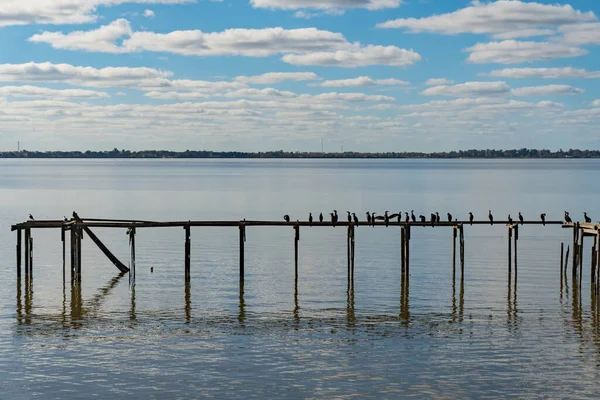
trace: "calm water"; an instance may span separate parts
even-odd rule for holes
[[[550,219],[560,219],[565,208],[579,219],[583,211],[600,218],[600,162],[587,160],[531,161],[422,160],[292,161],[144,161],[0,160],[0,398],[191,398],[396,398],[403,395],[421,398],[597,398],[600,394],[600,314],[589,290],[589,247],[585,256],[582,288],[569,281],[561,287],[559,276],[560,242],[570,243],[572,231],[554,227],[526,226],[520,229],[518,287],[508,286],[506,260],[506,228],[501,225],[466,227],[466,270],[464,284],[452,284],[451,229],[413,228],[409,299],[401,297],[399,228],[357,228],[355,290],[347,292],[345,233],[344,228],[302,228],[300,246],[300,277],[295,293],[292,228],[247,228],[246,280],[242,297],[238,279],[237,228],[193,228],[192,233],[192,280],[188,287],[184,284],[183,229],[140,230],[137,236],[137,280],[132,287],[88,239],[83,242],[83,280],[81,290],[63,284],[60,231],[34,231],[35,249],[33,291],[17,290],[15,268],[15,236],[9,224],[22,221],[31,213],[38,219],[57,219],[76,210],[81,216],[161,220],[216,219],[279,219],[286,213],[294,219],[305,219],[309,212],[354,211],[363,219],[365,211],[411,211],[427,215],[434,210],[464,218],[470,210],[483,219],[490,207],[498,219],[521,212],[530,219],[545,211]],[[128,260],[128,240],[124,232],[96,229],[97,234],[123,262]]]

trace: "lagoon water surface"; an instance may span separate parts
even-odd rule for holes
[[[397,227],[356,229],[356,266],[354,290],[349,293],[346,278],[346,232],[344,228],[302,228],[300,244],[300,268],[297,292],[294,283],[293,228],[247,228],[245,286],[240,293],[237,228],[192,228],[192,283],[184,285],[184,230],[154,229],[137,231],[137,277],[133,287],[88,239],[83,241],[83,278],[80,290],[63,283],[60,231],[34,231],[35,250],[33,290],[18,289],[15,268],[15,236],[9,225],[25,220],[30,212],[38,219],[57,219],[76,211],[82,216],[152,220],[205,220],[280,219],[288,213],[294,221],[338,209],[344,219],[347,209],[363,219],[366,211],[410,211],[425,215],[437,211],[465,219],[469,210],[483,220],[490,208],[498,220],[521,211],[527,220],[545,212],[551,220],[561,219],[564,209],[580,220],[585,210],[597,221],[600,217],[600,160],[0,160],[0,397],[9,399],[128,398],[396,398],[410,395],[419,398],[595,398],[600,396],[600,312],[589,286],[589,247],[585,251],[583,286],[573,286],[570,279],[561,286],[559,272],[560,242],[570,243],[572,231],[556,226],[525,226],[520,229],[518,287],[508,286],[506,258],[507,229],[502,225],[465,227],[466,263],[464,284],[452,282],[451,229],[413,228],[411,244],[411,276],[408,302],[402,301],[400,283],[400,231]],[[128,241],[125,232],[97,229],[96,233],[122,261],[128,260]]]

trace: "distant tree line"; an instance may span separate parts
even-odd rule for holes
[[[199,159],[218,158],[222,159],[237,158],[265,159],[302,158],[327,158],[331,159],[348,158],[352,159],[363,158],[393,158],[398,159],[402,158],[413,159],[419,158],[434,159],[483,158],[497,159],[502,158],[524,158],[528,159],[539,158],[600,158],[600,150],[583,150],[575,149],[552,151],[548,150],[528,149],[499,150],[493,149],[478,150],[474,149],[457,151],[424,153],[420,152],[343,152],[324,153],[318,152],[289,152],[281,151],[255,152],[221,152],[202,150],[188,150],[181,152],[162,150],[150,150],[138,151],[120,150],[116,148],[110,151],[50,151],[42,152],[25,150],[9,152],[0,152],[0,158],[64,158],[85,159],[112,158],[145,159],[172,158],[179,159],[192,158]]]

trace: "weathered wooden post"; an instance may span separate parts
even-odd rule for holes
[[[242,222],[240,222],[239,229],[239,243],[240,261],[239,259],[240,265],[239,264],[240,274],[240,281],[243,285],[244,276],[245,274],[244,267],[244,257],[245,259],[244,250],[244,244],[246,239],[245,228],[245,224]]]
[[[460,230],[459,234],[460,254],[461,275],[461,281],[464,280],[464,268],[465,264],[464,259],[465,252],[464,239],[464,228],[462,224],[461,224],[459,228]]]
[[[455,279],[456,269],[456,251],[457,231],[457,227],[455,226],[451,229],[453,229],[452,236],[453,236],[452,255],[452,265],[453,273],[452,275],[453,279],[453,283]]]
[[[191,229],[189,224],[184,227],[185,231],[185,280],[186,282],[190,281],[191,275]]]
[[[406,269],[405,262],[405,249],[406,247],[405,242],[405,238],[406,234],[405,233],[406,229],[405,227],[401,227],[400,234],[401,248],[400,246],[401,254],[401,276],[404,277],[405,273],[405,267]]]
[[[572,275],[575,276],[577,272],[578,259],[578,239],[579,227],[577,222],[573,226],[573,246],[572,246],[574,250],[573,254],[572,267]]]
[[[62,257],[63,277],[63,284],[66,280],[66,242],[65,244],[66,238],[66,229],[64,225],[61,228],[61,232],[62,252]]]
[[[512,226],[509,225],[508,232],[508,278],[510,283],[512,271],[512,239],[513,233]]]
[[[31,280],[33,277],[33,269],[34,249],[34,245],[33,247],[34,241],[32,236],[30,236],[29,241],[30,241],[29,250],[29,276]]]
[[[579,278],[579,283],[581,287],[582,276],[583,274],[583,263],[584,243],[584,238],[585,236],[583,231],[580,231],[579,235],[580,239],[580,242],[578,250],[578,258],[579,264],[578,268]]]
[[[515,224],[513,230],[514,228],[514,270],[515,280],[517,279],[518,267],[517,263],[518,261],[518,248],[519,232],[519,228],[518,224]]]
[[[570,246],[567,246],[567,249],[565,257],[564,269],[564,273],[565,279],[567,278],[566,273],[567,275],[568,267],[569,256],[570,250]]]
[[[25,235],[24,239],[25,243],[25,247],[24,251],[25,255],[25,274],[27,278],[29,276],[30,268],[29,263],[30,265],[30,238],[31,232],[29,228],[25,228]]]
[[[298,276],[298,268],[299,248],[300,232],[300,228],[299,224],[295,224],[297,225],[294,225],[294,233],[295,231],[294,240],[295,270],[295,281],[297,284]]]
[[[21,229],[17,229],[17,243],[16,247],[17,267],[17,278],[21,278],[22,271],[22,267],[21,262],[22,264],[22,257],[21,259],[22,253],[21,247],[22,241],[22,234]]]
[[[70,231],[70,256],[71,278],[71,283],[74,283],[75,279],[76,263],[77,262],[76,255],[76,230],[75,225],[72,225]]]
[[[560,262],[560,277],[562,282],[563,277],[563,273],[564,257],[564,244],[565,243],[561,242]]]
[[[405,266],[406,284],[408,285],[409,278],[410,274],[410,246],[411,232],[411,228],[409,224],[406,229],[405,242]]]
[[[133,277],[135,280],[136,266],[136,257],[135,244],[136,228],[134,224],[129,230],[129,234],[130,254],[130,277]]]
[[[351,275],[351,224],[348,224],[347,231],[347,269],[348,283],[350,283]]]
[[[595,270],[596,262],[596,254],[597,240],[597,236],[594,236],[593,241],[593,243],[591,255],[591,265],[590,276],[592,286],[595,282],[596,276]]]
[[[351,272],[352,282],[354,281],[354,277],[355,257],[355,226],[352,226],[352,230],[351,247]]]
[[[82,230],[81,226],[78,225],[76,232],[76,236],[77,256],[77,272],[76,270],[77,280],[79,284],[81,282],[82,274],[81,266],[82,264],[82,249],[81,245],[82,237]]]

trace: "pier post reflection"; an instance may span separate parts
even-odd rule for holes
[[[131,297],[130,306],[130,313],[129,311],[130,316],[130,320],[136,320],[136,304],[135,283],[135,279],[134,277],[133,281],[130,286]]]
[[[515,277],[514,288],[510,281],[508,282],[507,305],[507,325],[510,327],[518,327],[518,319],[517,296],[517,288],[516,275]]]
[[[464,279],[461,278],[459,285],[459,293],[458,306],[457,308],[456,293],[456,283],[457,282],[453,281],[452,288],[452,307],[451,318],[452,322],[462,322],[464,318]]]
[[[246,315],[246,307],[244,297],[244,278],[240,276],[239,289],[239,304],[238,319],[239,323],[243,325],[245,323]]]
[[[74,280],[71,284],[71,293],[70,314],[70,318],[72,326],[76,328],[80,327],[81,320],[83,316],[82,300],[82,296],[81,285],[77,284]]]
[[[191,283],[189,279],[185,281],[185,313],[186,323],[190,323],[191,321]]]
[[[346,311],[347,327],[351,328],[355,327],[356,323],[355,307],[354,284],[353,278],[349,283],[347,294],[347,304]]]
[[[17,322],[19,325],[22,324],[23,320],[23,315],[22,296],[22,292],[21,277],[19,276],[17,277],[16,298],[16,310]]]
[[[580,335],[583,331],[582,310],[582,299],[580,287],[579,280],[576,275],[572,281],[572,297],[571,301],[572,311],[572,321],[573,327]]]
[[[401,281],[401,291],[400,314],[400,319],[406,324],[408,324],[410,319],[409,304],[409,286],[408,271],[406,274],[402,274]]]
[[[294,291],[294,309],[293,314],[294,318],[297,328],[299,327],[300,321],[300,313],[299,300],[298,281],[296,278],[295,282]]]

